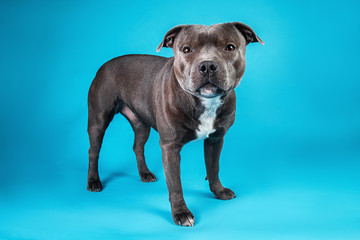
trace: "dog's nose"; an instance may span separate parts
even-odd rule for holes
[[[201,62],[199,66],[199,72],[200,72],[202,76],[211,76],[218,71],[219,68],[217,64],[213,62],[209,61],[203,61],[205,62]]]

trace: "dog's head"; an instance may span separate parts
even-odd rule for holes
[[[226,94],[233,89],[238,86],[245,70],[245,56],[246,46],[252,42],[259,42],[264,45],[264,43],[255,33],[251,27],[239,22],[219,24],[209,26],[199,25],[180,25],[173,28],[167,32],[157,50],[158,52],[163,47],[168,47],[173,49],[174,55],[174,72],[180,86],[186,91],[196,96],[200,96],[208,98]]]

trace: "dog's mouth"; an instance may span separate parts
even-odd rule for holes
[[[208,98],[212,98],[221,95],[225,94],[225,91],[216,85],[212,83],[208,82],[207,82],[202,85],[196,90],[196,93],[203,97]]]

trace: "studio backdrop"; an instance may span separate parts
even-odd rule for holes
[[[356,1],[211,1],[38,1],[1,1],[0,6],[0,50],[0,239],[170,239],[315,239],[360,239],[360,74],[359,68],[360,6]],[[87,96],[89,87],[99,67],[112,58],[127,54],[151,54],[168,57],[174,56],[171,49],[163,49],[157,53],[156,48],[168,30],[179,24],[208,24],[241,21],[252,27],[265,44],[253,43],[246,48],[246,72],[236,92],[237,98],[236,120],[226,136],[220,162],[220,177],[224,185],[232,189],[238,197],[228,201],[217,200],[210,191],[206,177],[202,141],[188,143],[181,152],[181,175],[185,199],[196,220],[194,228],[183,228],[173,224],[163,168],[158,134],[153,129],[145,148],[145,155],[149,168],[159,179],[154,183],[142,183],[138,175],[135,156],[132,150],[134,136],[130,125],[124,117],[117,114],[106,132],[100,155],[99,170],[104,190],[98,193],[88,192],[86,188],[89,142],[87,132]]]

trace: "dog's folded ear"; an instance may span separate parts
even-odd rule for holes
[[[246,40],[247,44],[254,42],[258,42],[262,44],[262,45],[266,45],[265,44],[256,34],[252,28],[245,24],[238,22],[233,22],[232,24],[242,33]]]
[[[186,25],[178,25],[168,31],[165,35],[162,42],[160,44],[157,48],[156,51],[158,52],[160,51],[162,47],[167,47],[172,48],[175,40],[175,38],[179,33],[185,26]]]

